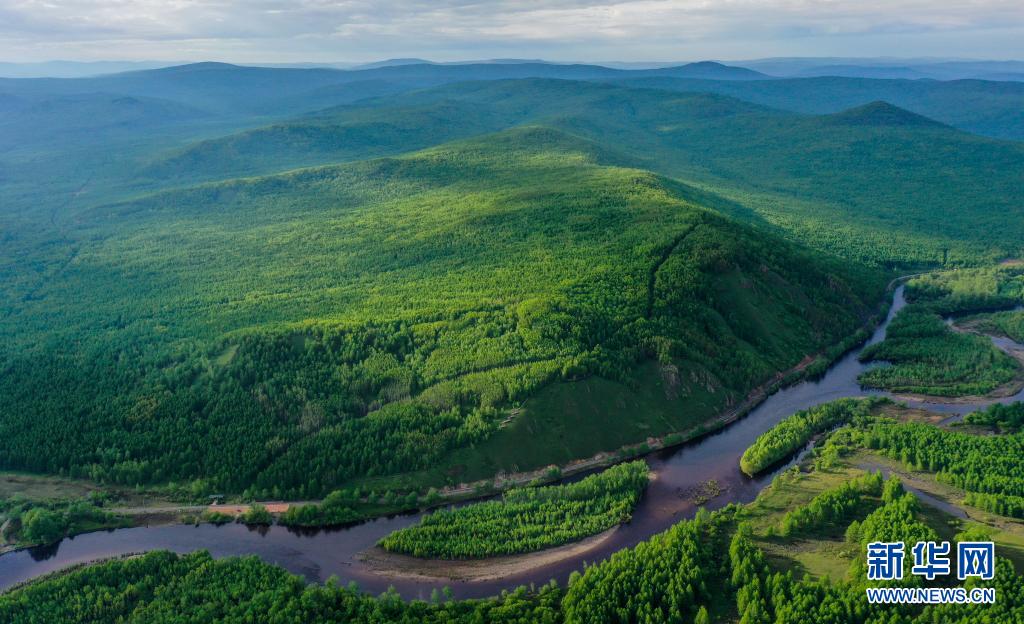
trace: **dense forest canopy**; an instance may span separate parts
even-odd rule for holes
[[[883,286],[880,273],[840,263],[755,232],[695,203],[680,185],[644,171],[608,165],[603,148],[558,131],[529,127],[393,158],[199,186],[97,207],[79,214],[78,240],[46,278],[13,283],[0,330],[5,339],[1,465],[129,484],[187,482],[195,492],[227,490],[265,497],[319,496],[350,479],[429,468],[451,451],[495,435],[509,405],[556,381],[598,375],[615,379],[648,358],[689,372],[675,392],[684,399],[695,390],[712,395],[709,416],[776,373],[843,339],[864,323]]]
[[[703,66],[630,74],[588,66],[406,67],[369,72],[287,71],[208,64],[68,82],[4,81],[13,129],[67,126],[63,138],[25,137],[0,151],[4,236],[0,258],[2,402],[0,465],[129,484],[172,482],[193,492],[223,490],[265,497],[312,497],[356,480],[439,468],[429,478],[433,485],[558,462],[579,451],[532,449],[524,461],[479,461],[475,447],[508,436],[509,411],[551,386],[597,377],[632,387],[666,385],[667,417],[650,436],[683,430],[729,407],[772,377],[853,334],[881,298],[885,268],[980,263],[1020,251],[1016,198],[1024,154],[1019,144],[977,137],[890,104],[874,103],[818,117],[783,111],[716,94],[634,87],[621,80],[741,79],[727,68]],[[968,361],[957,391],[982,391],[1010,376],[1010,363],[983,348]],[[573,393],[558,391],[534,408],[557,413]],[[614,446],[643,441],[633,429],[610,436]],[[84,84],[125,98],[74,95]],[[268,108],[252,109],[255,96],[265,97]],[[59,123],[61,110],[81,113]],[[44,180],[39,163],[54,163]],[[386,80],[372,85],[355,74]]]
[[[868,335],[899,275],[918,274],[906,282],[907,305],[862,357],[879,363],[859,378],[865,386],[956,397],[1013,391],[1024,379],[1020,364],[980,333],[1023,336],[1021,319],[1024,161],[1020,84],[979,81],[902,81],[855,78],[772,79],[752,71],[710,63],[641,71],[541,63],[391,66],[354,71],[244,67],[206,63],[76,80],[0,80],[0,470],[42,473],[195,501],[217,492],[232,498],[301,500],[276,520],[293,528],[343,523],[440,502],[439,487],[478,496],[584,458],[602,466],[707,433],[784,384],[818,373]],[[334,582],[316,586],[254,558],[214,560],[207,554],[152,553],[68,571],[0,595],[0,622],[679,622],[920,624],[1024,621],[1017,520],[1024,518],[1021,405],[991,407],[953,427],[877,416],[884,402],[849,399],[796,413],[757,439],[740,461],[744,473],[760,474],[814,440],[824,440],[799,467],[785,471],[752,504],[705,511],[556,583],[465,602],[437,593],[429,602],[370,596]],[[564,486],[515,488],[496,500],[440,511],[380,542],[394,552],[449,559],[509,555],[565,544],[628,521],[647,480],[646,463],[635,461]],[[872,540],[987,539],[1000,542],[995,605],[879,607],[865,603],[864,550]],[[97,501],[0,499],[5,541],[24,546],[131,521]],[[971,519],[954,518],[921,503],[911,487],[875,472],[875,465],[928,481]],[[273,521],[267,507],[255,504],[240,519],[259,526]],[[207,511],[200,520],[229,521],[232,515]]]
[[[892,266],[977,263],[1020,253],[1020,208],[1015,199],[1024,152],[1019,143],[982,139],[879,100],[821,116],[796,115],[720,95],[685,93],[560,80],[533,79],[459,84],[337,107],[269,126],[196,143],[150,163],[144,175],[155,180],[205,180],[394,153],[455,138],[529,124],[559,128],[603,144],[621,161],[697,184],[717,195],[714,206],[746,221],[763,222],[815,246],[863,262]]]

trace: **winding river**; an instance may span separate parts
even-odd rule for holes
[[[335,574],[344,583],[352,581],[373,594],[393,586],[406,598],[427,598],[433,589],[448,586],[457,597],[483,597],[524,584],[542,584],[554,578],[563,584],[573,571],[582,569],[585,562],[598,562],[619,550],[636,544],[697,512],[691,493],[710,480],[716,480],[724,492],[703,505],[711,510],[733,502],[749,502],[789,463],[756,478],[747,478],[737,467],[742,452],[762,433],[791,413],[839,398],[881,393],[862,390],[856,378],[867,367],[857,360],[859,349],[842,356],[819,380],[802,382],[773,394],[741,420],[693,442],[648,456],[653,478],[630,523],[622,525],[585,552],[504,576],[498,580],[452,580],[386,576],[376,572],[358,557],[388,533],[419,521],[420,513],[382,518],[345,528],[298,532],[279,526],[252,528],[241,525],[174,525],[130,528],[84,534],[50,546],[17,551],[0,556],[0,591],[43,574],[85,562],[132,553],[163,549],[183,553],[206,548],[213,556],[254,555],[313,581],[323,581]],[[1013,396],[969,404],[906,402],[912,406],[922,407],[954,417],[993,402],[1005,403],[1024,399],[1024,390]],[[889,314],[867,343],[882,341],[888,324],[905,303],[902,285],[896,289]],[[1000,339],[996,344],[1005,349],[1020,346]]]

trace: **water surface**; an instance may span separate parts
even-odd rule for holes
[[[690,443],[650,455],[647,460],[655,476],[634,512],[632,521],[618,528],[609,539],[583,556],[540,567],[495,581],[432,581],[390,578],[378,575],[360,562],[357,555],[391,532],[419,521],[420,513],[377,519],[347,528],[298,531],[279,526],[252,528],[237,524],[188,526],[178,525],[131,528],[85,534],[49,546],[19,551],[0,556],[0,590],[69,565],[149,550],[168,550],[181,553],[204,549],[216,557],[252,554],[317,583],[336,575],[344,584],[353,580],[370,593],[381,593],[392,585],[406,598],[428,598],[433,589],[449,585],[457,597],[483,597],[524,584],[543,584],[553,578],[564,584],[572,572],[642,541],[697,512],[691,493],[710,480],[716,480],[724,492],[704,505],[710,509],[752,501],[774,476],[796,460],[752,479],[738,469],[740,455],[762,433],[792,413],[840,398],[885,394],[860,388],[856,378],[867,367],[856,359],[862,347],[843,356],[818,380],[805,381],[773,394],[743,418],[722,429]],[[1024,391],[1014,396],[983,403],[965,404],[911,401],[907,404],[956,417],[992,402],[1006,403],[1024,398]],[[896,291],[888,316],[865,344],[880,342],[892,317],[905,305],[902,285]],[[1019,348],[1015,343],[1003,344],[997,340],[1001,348]]]

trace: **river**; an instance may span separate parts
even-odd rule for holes
[[[0,556],[0,590],[40,575],[80,563],[144,551],[167,550],[183,553],[206,548],[215,557],[252,554],[317,583],[335,575],[344,583],[352,581],[371,593],[381,593],[392,585],[406,598],[428,598],[433,589],[448,586],[461,598],[490,596],[526,583],[543,584],[553,578],[564,584],[572,572],[642,541],[697,512],[690,493],[710,480],[716,480],[724,492],[703,505],[711,510],[733,502],[751,502],[762,488],[797,459],[755,478],[746,477],[738,468],[740,455],[762,433],[792,413],[839,398],[885,393],[863,390],[856,378],[867,367],[856,359],[862,347],[843,356],[818,380],[805,381],[774,393],[743,418],[722,429],[690,443],[650,455],[647,460],[654,477],[634,513],[632,521],[619,527],[605,540],[585,554],[495,580],[471,581],[394,578],[378,575],[357,557],[390,532],[419,521],[420,513],[378,519],[347,528],[298,531],[279,526],[252,528],[241,525],[172,525],[130,528],[90,533],[66,539],[54,545],[17,551]],[[955,416],[980,408],[987,403],[960,404],[907,401],[909,405]],[[902,285],[896,289],[889,314],[866,344],[880,342],[892,317],[905,305]],[[1024,399],[1024,390],[1014,396],[989,401],[1005,403]],[[1003,349],[1016,346],[998,343]]]

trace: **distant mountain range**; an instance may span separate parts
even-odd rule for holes
[[[730,64],[756,70],[769,75],[781,77],[808,77],[831,76],[873,78],[951,80],[970,79],[1016,81],[1024,80],[1024,61],[1008,60],[917,59],[893,58],[860,58],[822,57],[818,58],[774,58],[731,62]]]
[[[1024,82],[965,80],[945,81],[850,77],[813,77],[779,78],[747,68],[708,62],[644,69],[619,69],[596,65],[564,65],[542,62],[501,62],[470,64],[417,63],[418,59],[398,59],[362,69],[255,67],[209,62],[132,71],[93,77],[17,79],[0,78],[0,107],[10,112],[0,123],[0,146],[39,141],[73,128],[84,130],[100,126],[106,134],[125,131],[124,123],[107,123],[112,118],[137,125],[146,119],[162,124],[171,108],[188,107],[190,117],[208,124],[213,119],[239,128],[373,98],[461,82],[536,78],[612,82],[626,86],[690,92],[716,93],[779,109],[816,114],[831,113],[882,100],[963,130],[998,138],[1024,140]],[[62,123],[42,124],[26,121],[26,115],[38,120],[43,111],[61,109],[72,99],[94,102],[105,99],[112,103],[125,95],[139,100],[132,109],[122,105],[108,117],[89,107],[67,109]],[[778,71],[780,61],[765,68]],[[183,109],[173,115],[182,120]]]
[[[242,65],[278,68],[365,70],[414,65],[460,66],[475,65],[585,65],[624,70],[652,70],[683,66],[720,65],[747,69],[773,77],[805,77],[834,76],[891,79],[925,79],[944,80],[975,79],[1001,81],[1024,81],[1024,61],[998,60],[811,57],[757,59],[742,61],[659,62],[651,61],[558,62],[539,59],[504,58],[438,62],[421,58],[411,57],[365,62],[246,63]],[[0,62],[0,77],[19,78],[51,77],[56,78],[76,78],[189,64],[175,61],[47,61],[28,63]]]

